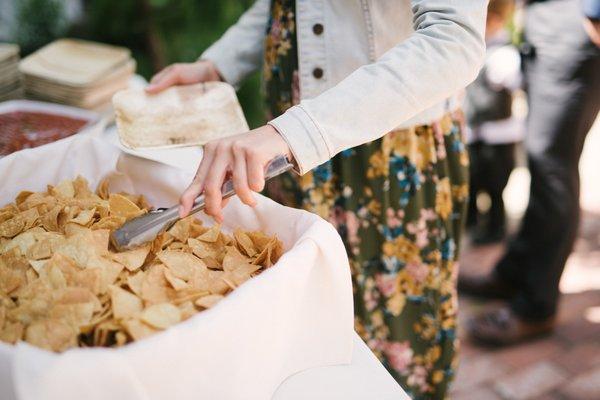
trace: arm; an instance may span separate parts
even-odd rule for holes
[[[266,26],[268,22],[270,0],[257,0],[250,9],[245,12],[235,25],[228,29],[222,37],[205,51],[201,56],[200,60],[210,60],[216,67],[223,79],[232,85],[236,86],[248,75],[256,70],[261,65]]]
[[[267,125],[250,132],[209,143],[204,148],[204,156],[195,178],[180,199],[180,216],[187,215],[196,197],[204,191],[206,203],[206,213],[221,221],[222,217],[221,209],[223,205],[220,190],[226,176],[230,171],[236,192],[244,204],[255,205],[252,192],[262,191],[264,184],[264,168],[273,157],[292,152],[302,174],[329,159],[342,150],[379,138],[407,119],[448,97],[474,80],[486,55],[483,37],[487,0],[412,0],[415,32],[409,38],[386,53],[375,63],[361,67],[333,88],[314,99],[304,101]],[[230,55],[221,59],[239,60]]]
[[[302,173],[306,172],[329,159],[342,150],[365,143],[380,137],[411,117],[448,97],[474,80],[483,62],[485,54],[484,35],[487,0],[412,0],[414,33],[406,40],[390,50],[374,63],[361,67],[337,85],[314,99],[306,100],[269,123],[277,129],[285,139],[292,151]]]

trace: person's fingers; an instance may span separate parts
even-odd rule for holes
[[[234,159],[233,171],[232,172],[233,185],[236,193],[242,202],[250,206],[255,206],[256,202],[248,185],[245,153],[243,149],[239,148],[238,149],[234,143],[232,151]]]
[[[155,83],[160,80],[173,69],[173,66],[172,65],[163,69],[157,73],[151,78],[150,82],[151,84]]]
[[[256,192],[260,192],[264,189],[265,183],[265,177],[264,172],[265,168],[265,164],[257,153],[251,150],[247,152],[246,160],[247,166],[247,179],[250,189]]]
[[[210,174],[207,175],[204,186],[205,204],[205,212],[209,215],[213,216],[218,222],[222,222],[222,214],[221,210],[222,206],[222,194],[221,189],[231,162],[231,155],[230,153],[224,144],[219,144],[215,153],[214,159],[210,167]]]
[[[194,181],[188,187],[183,193],[180,198],[179,215],[180,218],[185,218],[190,212],[193,206],[195,199],[199,196],[202,191],[202,187]]]
[[[146,87],[146,92],[153,94],[157,93],[170,87],[179,84],[179,74],[175,70],[171,70],[166,74],[162,77],[153,83]]]
[[[184,192],[180,198],[180,217],[182,218],[188,215],[196,198],[202,193],[206,176],[211,167],[211,164],[214,157],[214,146],[207,144],[204,149],[203,157],[196,174],[192,182]]]

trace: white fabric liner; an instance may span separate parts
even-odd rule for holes
[[[251,230],[259,229],[278,236],[284,243],[286,252],[275,266],[241,286],[213,308],[150,338],[116,349],[103,348],[71,349],[59,355],[23,343],[13,346],[0,343],[0,398],[8,400],[123,399],[131,400],[196,399],[269,399],[282,381],[294,373],[317,366],[349,364],[352,358],[353,332],[352,293],[349,266],[343,244],[332,226],[313,214],[282,206],[262,196],[258,196],[258,206],[254,209],[244,206],[234,197],[225,210],[226,230],[239,226]],[[9,203],[22,189],[45,190],[46,184],[72,178],[79,174],[87,178],[92,187],[108,175],[111,180],[111,189],[146,194],[151,204],[158,207],[173,205],[192,176],[177,169],[122,153],[114,146],[92,136],[78,135],[53,144],[15,153],[0,160],[0,204]]]

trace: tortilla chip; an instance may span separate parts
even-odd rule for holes
[[[212,243],[216,242],[219,237],[220,233],[220,224],[216,224],[213,226],[207,231],[198,237],[197,239],[206,242]]]
[[[157,254],[158,259],[168,268],[170,269],[174,276],[187,282],[192,276],[196,270],[206,270],[207,268],[205,264],[198,258],[191,254],[185,252],[166,250]]]
[[[136,316],[143,310],[143,301],[134,294],[123,289],[117,286],[111,285],[109,289],[113,311],[114,318],[119,319],[128,319]]]
[[[207,309],[212,307],[218,303],[218,302],[224,298],[224,296],[215,294],[216,295],[211,295],[205,296],[200,298],[195,301],[195,305],[202,308]]]
[[[124,193],[109,194],[107,180],[100,184],[95,195],[89,188],[86,179],[78,176],[74,181],[64,181],[41,192],[22,191],[13,203],[0,208],[0,340],[9,343],[25,340],[34,345],[53,351],[62,351],[74,346],[119,346],[148,336],[190,317],[199,311],[213,306],[229,292],[275,262],[282,252],[282,245],[277,239],[258,232],[248,233],[236,228],[232,237],[221,232],[219,224],[208,228],[192,217],[179,221],[150,244],[125,252],[116,252],[109,244],[110,231],[151,208],[143,196]]]
[[[130,271],[135,271],[141,267],[146,259],[150,250],[150,245],[147,245],[131,250],[123,252],[117,253],[112,254],[112,259],[117,262],[123,265]]]
[[[142,312],[140,319],[144,322],[152,327],[159,329],[165,329],[181,321],[181,312],[179,308],[170,303],[161,303],[150,306]]]
[[[109,197],[109,209],[112,216],[122,217],[126,219],[130,219],[138,216],[143,214],[143,210],[142,210],[134,203],[126,197],[120,194],[111,194]]]

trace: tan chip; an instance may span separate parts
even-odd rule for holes
[[[219,237],[220,233],[220,225],[216,224],[207,231],[198,237],[197,239],[206,242],[212,243],[216,242]]]
[[[255,256],[258,253],[253,242],[249,236],[244,232],[240,229],[236,229],[234,232],[234,236],[237,242],[240,247],[245,253],[247,255],[251,257]]]
[[[245,232],[236,228],[233,237],[221,232],[219,224],[208,228],[192,217],[179,221],[166,232],[161,233],[151,244],[126,252],[117,252],[109,243],[110,232],[129,220],[151,209],[141,194],[109,193],[107,181],[101,182],[95,193],[90,190],[86,179],[79,177],[72,181],[66,180],[41,192],[22,191],[11,204],[0,207],[0,340],[13,344],[20,340],[58,353],[74,346],[119,346],[144,338],[192,316],[196,313],[213,306],[232,290],[277,261],[282,252],[282,245],[277,239],[260,232]]]
[[[135,295],[117,286],[111,285],[109,288],[113,310],[113,314],[116,319],[125,319],[134,317],[140,313],[143,308],[143,301]]]
[[[189,238],[187,242],[189,247],[192,249],[193,254],[202,259],[208,258],[217,259],[218,257],[218,251],[212,246],[206,243],[194,238]]]
[[[125,223],[126,219],[125,217],[112,215],[114,216],[106,216],[97,221],[93,226],[92,224],[92,229],[104,229],[115,230],[122,226]]]
[[[168,231],[168,233],[180,242],[184,243],[188,240],[190,233],[191,222],[193,217],[187,217],[176,222]]]
[[[159,329],[165,329],[181,321],[181,312],[179,308],[169,303],[161,303],[150,306],[142,312],[140,319],[144,322],[153,327]]]
[[[135,271],[143,265],[146,258],[150,250],[150,245],[146,245],[132,250],[119,253],[116,253],[112,255],[113,260],[118,262],[126,267],[130,271]]]
[[[91,209],[83,210],[78,213],[77,217],[71,219],[69,222],[84,226],[89,226],[91,223],[93,219],[96,212],[96,211],[95,207]]]
[[[142,284],[145,278],[145,276],[144,272],[140,271],[137,272],[137,273],[133,275],[129,275],[126,282],[129,287],[136,295],[141,296],[142,290]]]
[[[164,269],[164,274],[166,279],[173,288],[177,291],[185,289],[189,286],[188,285],[184,280],[177,277],[172,273],[170,269]]]
[[[191,254],[184,252],[167,250],[156,254],[160,261],[164,263],[166,267],[170,269],[174,276],[185,281],[190,280],[196,270],[202,271],[207,269],[206,265],[198,258]]]
[[[120,194],[111,194],[109,197],[109,207],[111,215],[122,217],[129,219],[133,218],[142,214],[144,212],[137,205],[126,197]]]
[[[215,294],[216,295],[211,295],[205,296],[200,298],[195,301],[195,305],[207,309],[212,307],[218,303],[218,302],[224,298],[224,296]]]
[[[0,340],[13,344],[22,339],[24,330],[24,325],[19,322],[6,322],[3,329],[0,332]]]
[[[174,296],[174,290],[168,283],[164,275],[165,265],[154,265],[149,268],[144,277],[141,288],[141,298],[148,304],[156,304],[170,301]]]
[[[139,340],[149,336],[153,334],[158,330],[146,324],[138,319],[132,319],[130,320],[123,321],[123,325],[129,335],[135,340]]]
[[[75,196],[75,189],[72,181],[68,180],[65,180],[61,182],[56,186],[49,191],[54,195],[59,197],[72,198]]]
[[[17,235],[22,232],[25,227],[26,221],[22,218],[17,215],[1,223],[0,224],[0,237],[4,237],[11,238]]]
[[[34,345],[48,350],[60,352],[76,345],[77,341],[77,331],[66,322],[59,319],[45,319],[34,322],[26,328],[25,335],[25,340]]]

